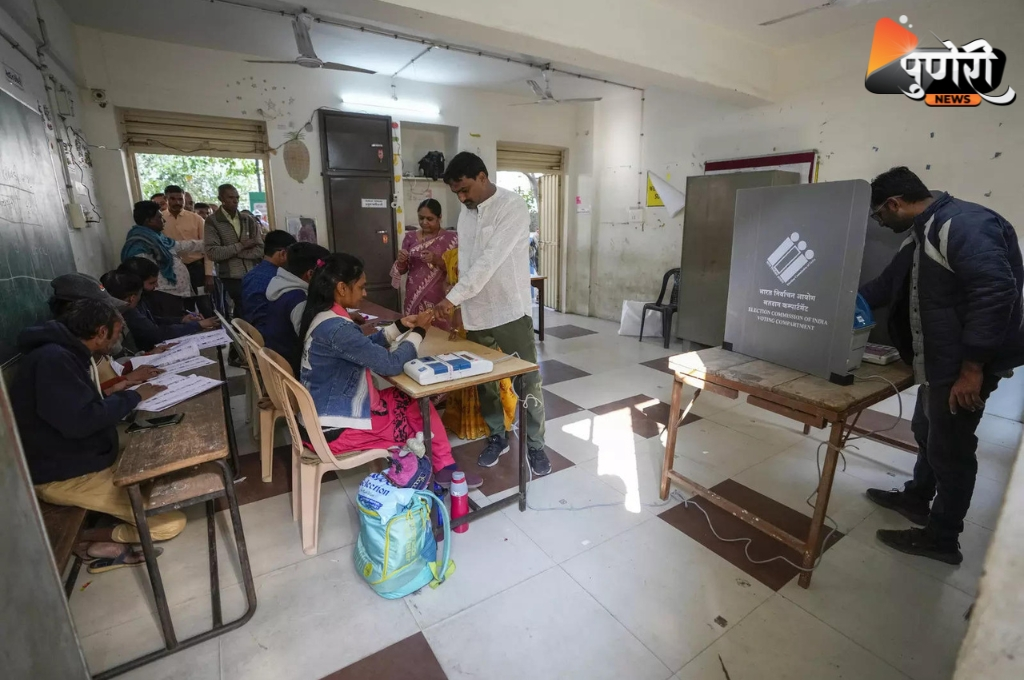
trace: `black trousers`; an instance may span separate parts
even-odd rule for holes
[[[197,291],[205,286],[205,267],[204,260],[200,259],[186,265],[190,277],[190,281],[193,289]],[[206,291],[207,295],[213,292],[211,291]]]
[[[223,287],[228,296],[233,301],[233,311],[230,318],[238,317],[242,317],[242,283],[241,279],[234,279],[222,278],[221,281]]]
[[[933,500],[927,530],[941,540],[955,540],[963,530],[963,522],[971,503],[978,467],[976,452],[978,441],[975,432],[983,414],[983,410],[971,412],[959,406],[953,415],[949,407],[950,386],[933,386],[923,385],[919,388],[916,406],[912,421],[912,429],[919,448],[913,479],[905,485],[905,491],[927,502]],[[985,401],[999,382],[1000,377],[985,373],[980,397]]]

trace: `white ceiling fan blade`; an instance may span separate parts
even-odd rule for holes
[[[835,4],[830,2],[818,6],[809,8],[767,21],[758,25],[761,26],[770,26],[776,24],[801,16],[823,9],[833,6]]]
[[[312,22],[312,16],[302,13],[293,18],[292,22],[294,34],[298,51],[300,56],[312,59],[319,59],[315,53],[309,32],[309,27]]]
[[[550,101],[545,99],[540,99],[535,101],[515,103],[509,104],[509,106],[520,106],[535,105],[544,104]]]
[[[570,98],[554,100],[558,103],[573,103],[594,102],[598,102],[602,100],[602,97],[592,97],[590,98]]]
[[[545,95],[544,91],[538,83],[534,80],[531,79],[526,81],[536,96],[543,99]]]
[[[291,60],[244,60],[248,63],[278,64],[285,64],[298,65],[297,61]]]
[[[375,74],[375,71],[352,66],[333,62],[324,62],[321,68],[332,70],[370,74]]]

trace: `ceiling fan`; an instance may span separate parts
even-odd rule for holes
[[[759,26],[768,26],[776,24],[820,10],[836,7],[850,7],[862,4],[867,4],[880,1],[878,0],[829,0],[823,4],[802,10],[761,23]]]
[[[582,98],[573,98],[559,99],[555,98],[551,91],[550,83],[548,77],[548,71],[545,70],[541,72],[544,84],[544,88],[535,80],[531,79],[526,81],[538,99],[531,102],[527,102],[511,104],[511,106],[534,105],[555,105],[565,103],[571,103],[594,102],[601,101],[602,97]]]
[[[309,33],[309,29],[314,19],[312,15],[305,13],[300,13],[292,18],[294,34],[299,55],[296,59],[287,61],[273,60],[245,60],[250,63],[279,64],[293,64],[308,68],[320,68],[332,70],[354,72],[374,75],[375,71],[333,62],[324,62],[315,53]]]

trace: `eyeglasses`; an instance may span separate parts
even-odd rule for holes
[[[896,195],[888,198],[881,202],[877,208],[869,213],[869,218],[875,221],[881,226],[882,222],[879,216],[881,211],[885,206],[889,200],[902,197],[902,195]]]

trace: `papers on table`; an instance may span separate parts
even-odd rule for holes
[[[178,374],[193,370],[216,363],[212,360],[202,356],[195,356],[159,367],[167,374]]]
[[[221,385],[222,381],[207,378],[196,375],[184,376],[173,374],[164,374],[149,381],[155,384],[165,385],[167,389],[139,403],[136,409],[142,411],[159,412],[174,406],[188,399]]]
[[[215,330],[186,336],[169,341],[164,344],[174,346],[187,344],[193,345],[199,350],[227,345],[231,343],[231,338],[225,330],[223,328]]]

